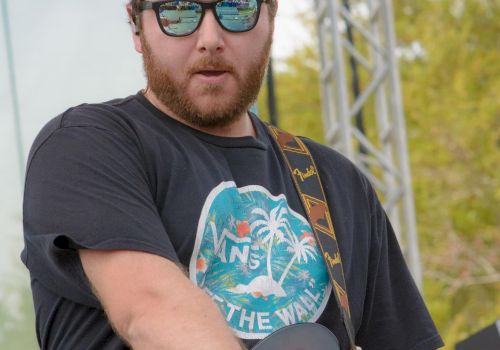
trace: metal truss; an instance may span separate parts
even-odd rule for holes
[[[321,64],[321,80],[324,123],[327,143],[353,161],[369,179],[381,198],[384,207],[392,223],[413,277],[420,288],[422,277],[417,236],[415,212],[407,147],[404,115],[397,61],[393,11],[391,0],[314,0],[317,18]]]

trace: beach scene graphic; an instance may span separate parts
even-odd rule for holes
[[[249,186],[237,188],[235,182],[223,182],[211,191],[206,200],[199,219],[195,245],[190,263],[190,279],[208,293],[219,307],[237,336],[244,339],[261,339],[275,330],[290,324],[305,322],[315,322],[323,312],[331,292],[331,287],[325,265],[308,221],[300,214],[291,209],[284,194],[274,196],[262,186]]]

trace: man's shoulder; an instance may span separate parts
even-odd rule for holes
[[[70,127],[88,126],[93,127],[103,127],[103,128],[116,126],[116,124],[128,119],[131,117],[131,112],[134,108],[137,96],[133,95],[123,98],[118,98],[104,102],[94,103],[84,103],[70,108],[55,118],[53,118],[59,122],[59,128]]]
[[[300,137],[310,151],[323,182],[327,187],[332,186],[335,188],[337,193],[344,193],[351,195],[354,193],[359,193],[366,197],[372,197],[373,190],[367,178],[360,169],[354,162],[338,151],[330,147],[305,137]]]
[[[35,151],[55,134],[68,131],[75,132],[80,129],[86,129],[91,128],[116,133],[125,131],[128,127],[132,118],[134,106],[136,97],[133,95],[124,98],[120,98],[98,103],[85,103],[71,107],[47,122],[40,131],[33,142],[30,153],[34,153]]]
[[[338,151],[331,147],[320,143],[311,139],[306,137],[300,136],[300,138],[308,148],[312,155],[317,167],[326,171],[331,170],[353,173],[360,174],[360,171],[356,165],[349,159]]]
[[[131,117],[131,112],[136,104],[136,95],[132,95],[124,98],[119,98],[103,102],[95,103],[84,103],[69,108],[49,121],[41,130],[38,136],[40,138],[46,138],[56,131],[63,128],[78,127],[113,128],[121,124]]]
[[[324,183],[330,184],[335,186],[339,186],[343,188],[352,188],[353,190],[362,189],[366,192],[370,190],[370,186],[366,177],[357,166],[349,159],[338,151],[331,147],[320,143],[310,138],[304,136],[296,135],[306,146],[311,154],[317,168]]]

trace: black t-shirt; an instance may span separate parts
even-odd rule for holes
[[[113,331],[84,274],[77,252],[79,248],[106,250],[124,249],[145,251],[182,264],[188,269],[191,280],[206,291],[218,305],[233,331],[250,346],[274,330],[288,324],[300,322],[318,322],[332,330],[339,339],[342,349],[347,349],[347,340],[322,259],[282,156],[261,121],[252,115],[257,137],[225,138],[202,133],[172,119],[155,108],[140,93],[124,99],[72,108],[48,123],[35,140],[29,158],[24,201],[24,222],[25,244],[22,259],[30,271],[36,315],[37,336],[42,349],[124,349],[128,348]],[[421,350],[438,348],[442,342],[406,267],[393,231],[369,183],[351,163],[333,150],[303,138],[315,158],[330,206],[342,256],[357,344],[366,350],[387,349]]]

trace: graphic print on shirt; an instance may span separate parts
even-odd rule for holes
[[[316,321],[324,310],[331,292],[331,284],[311,227],[305,218],[291,209],[284,195],[274,196],[262,186],[249,186],[237,188],[234,182],[223,182],[211,191],[206,200],[199,220],[195,245],[190,263],[190,279],[210,295],[222,311],[227,321],[238,337],[245,339],[261,339],[273,331],[290,324]]]

